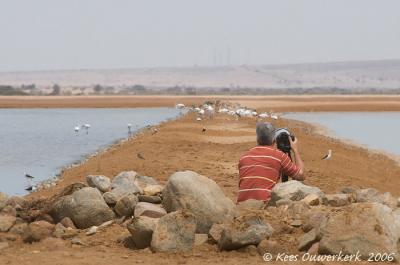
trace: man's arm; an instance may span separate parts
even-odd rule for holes
[[[303,180],[305,179],[304,172],[304,164],[301,158],[300,154],[298,150],[297,143],[298,142],[297,137],[296,137],[294,141],[289,137],[291,148],[293,150],[295,163],[299,169],[299,171],[295,179],[298,180]]]

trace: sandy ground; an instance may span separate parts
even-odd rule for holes
[[[62,188],[71,183],[83,181],[88,174],[100,174],[112,177],[124,170],[134,170],[141,174],[151,176],[164,183],[172,173],[182,170],[192,170],[214,179],[227,196],[235,201],[237,194],[237,184],[238,178],[237,163],[241,154],[255,145],[255,127],[256,119],[236,119],[226,115],[217,115],[213,118],[197,122],[193,113],[177,120],[164,123],[158,126],[159,133],[152,134],[152,130],[146,130],[130,140],[117,145],[105,152],[91,158],[82,165],[65,170],[62,175],[62,180],[59,185],[51,189],[32,194],[30,198],[46,198],[59,192]],[[88,246],[72,246],[68,243],[48,241],[27,245],[17,241],[11,243],[11,247],[1,252],[0,264],[115,264],[203,264],[207,263],[240,264],[246,263],[257,264],[265,264],[261,257],[251,252],[218,252],[215,246],[207,244],[196,248],[191,252],[180,254],[152,254],[147,250],[142,251],[129,249],[119,241],[130,234],[125,228],[115,224],[91,237],[81,235],[82,239]],[[299,139],[300,151],[307,166],[305,184],[319,186],[324,192],[334,193],[344,186],[373,187],[383,191],[389,191],[396,196],[400,196],[400,168],[397,163],[384,155],[371,152],[363,148],[349,145],[332,138],[318,134],[319,130],[305,123],[280,119],[275,126],[290,128]],[[375,102],[372,98],[339,101],[336,97],[332,97],[335,106],[347,106],[335,110],[347,110],[347,107],[353,106],[352,110],[359,110],[355,106],[366,107],[358,102]],[[315,100],[299,98],[294,105],[299,104],[317,109],[320,104],[320,97]],[[380,98],[371,110],[379,109],[380,102],[393,100],[393,106],[400,107],[399,98]],[[330,149],[335,153],[331,161],[322,161],[321,157]],[[250,103],[265,109],[270,108],[263,99],[262,104],[257,99]],[[170,102],[176,102],[175,98],[169,97]],[[290,245],[296,246],[298,242],[291,242]],[[138,154],[142,155],[145,159],[138,158]],[[203,126],[208,130],[202,133]],[[324,99],[326,103],[332,100]],[[284,110],[276,108],[277,112]],[[195,98],[190,100],[204,100]],[[240,98],[244,101],[251,100]],[[309,105],[304,104],[309,100]]]
[[[92,107],[96,108],[153,107],[171,107],[178,103],[183,103],[190,107],[193,104],[200,104],[210,99],[228,102],[236,102],[249,107],[280,112],[299,111],[400,111],[400,96],[349,96],[344,96],[0,96],[0,108],[79,108]]]

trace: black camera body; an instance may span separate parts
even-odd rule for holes
[[[280,128],[275,131],[275,141],[277,145],[277,148],[288,155],[291,160],[291,147],[289,138],[290,136],[293,142],[295,139],[294,135],[293,135],[285,128]],[[288,176],[283,175],[282,178],[282,182],[284,182],[288,181]]]

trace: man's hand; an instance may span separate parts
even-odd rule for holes
[[[298,150],[297,143],[298,141],[296,136],[294,140],[292,140],[292,138],[293,137],[289,136],[290,145],[292,150],[295,152],[299,151]]]

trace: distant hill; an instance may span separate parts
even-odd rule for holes
[[[165,68],[121,69],[85,70],[42,71],[22,72],[0,72],[0,85],[20,86],[34,83],[37,89],[49,89],[56,83],[63,88],[68,87],[92,87],[97,85],[112,87],[118,91],[127,87],[138,85],[149,88],[194,87],[198,89],[226,88],[235,89],[251,88],[274,89],[355,89],[359,90],[368,89],[400,89],[400,60],[383,60],[379,61],[342,62],[328,63],[318,63],[283,65],[270,65],[258,66],[254,65],[207,67]]]

